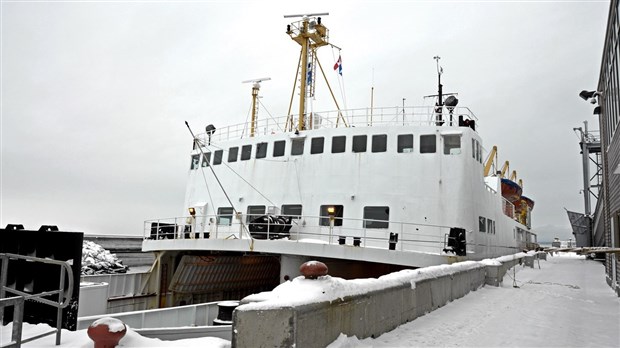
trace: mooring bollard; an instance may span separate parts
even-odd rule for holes
[[[94,348],[112,348],[116,347],[121,339],[125,336],[127,329],[125,324],[120,320],[110,317],[106,317],[97,320],[90,325],[87,330],[87,334],[94,342]]]
[[[302,264],[299,269],[301,274],[307,279],[316,279],[320,276],[327,275],[328,271],[327,266],[323,263],[319,261],[309,261]]]

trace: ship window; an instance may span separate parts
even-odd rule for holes
[[[216,150],[214,153],[213,161],[213,165],[218,165],[222,163],[223,154],[223,150]]]
[[[476,142],[476,160],[481,163],[482,163],[481,154],[481,147],[479,142],[477,140]]]
[[[228,161],[229,163],[233,162],[236,162],[238,158],[238,147],[232,147],[230,148],[229,149],[228,157]]]
[[[257,205],[253,206],[248,206],[247,209],[246,223],[250,223],[251,222],[255,219],[261,216],[265,215],[265,211],[266,207],[263,205]]]
[[[239,158],[243,161],[248,160],[251,158],[252,147],[251,143],[250,145],[246,145],[242,146],[241,153],[241,158]]]
[[[413,135],[411,134],[402,134],[397,136],[397,149],[398,153],[408,153],[413,152]]]
[[[267,151],[268,143],[264,142],[260,143],[258,143],[256,149],[256,157],[257,159],[261,158],[265,158],[267,154]]]
[[[444,149],[444,154],[449,155],[457,155],[461,153],[461,136],[459,135],[443,135]]]
[[[494,234],[496,233],[496,229],[494,228],[496,227],[495,222],[496,221],[492,220],[492,233]]]
[[[355,153],[366,152],[367,148],[367,136],[365,135],[356,135],[358,136],[353,136],[352,145],[352,151]]]
[[[202,167],[207,167],[209,166],[211,153],[209,152],[206,153],[205,152],[203,158],[202,163]]]
[[[292,156],[302,155],[304,150],[304,146],[305,138],[302,138],[298,139],[292,139],[291,154]]]
[[[482,232],[486,232],[486,218],[481,216],[479,218],[479,231]]]
[[[389,207],[385,206],[371,206],[367,207],[364,207],[364,215],[363,228],[376,228],[387,229],[389,226]]]
[[[300,219],[302,214],[302,205],[298,204],[291,204],[287,205],[282,205],[281,214],[286,216],[290,216],[293,219]]]
[[[373,135],[372,138],[372,147],[371,151],[374,153],[381,152],[385,152],[387,149],[387,135],[383,134],[379,135]]]
[[[316,138],[312,138],[311,143],[311,154],[318,154],[323,153],[324,147],[324,138],[322,137],[318,137]]]
[[[218,209],[217,224],[220,225],[231,225],[234,211],[232,207],[219,207]]]
[[[274,144],[273,157],[279,157],[284,156],[285,152],[285,149],[286,141],[282,140],[283,141],[275,141]]]
[[[472,156],[475,160],[476,158],[476,140],[472,138]]]
[[[196,155],[192,155],[191,170],[197,169],[199,166],[199,164],[200,154],[194,154]]]
[[[332,138],[332,153],[341,153],[345,152],[346,144],[346,136],[336,136]]]
[[[436,137],[433,133],[432,135],[421,135],[420,138],[420,153],[435,153],[436,151]]]
[[[329,215],[328,208],[334,208],[334,226],[342,226],[343,209],[343,205],[322,205],[320,208],[320,226],[330,226],[330,220]]]
[[[492,235],[493,231],[492,226],[492,221],[491,219],[487,219],[487,233],[491,233]]]

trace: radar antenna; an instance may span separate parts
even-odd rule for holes
[[[255,133],[257,117],[258,113],[258,105],[257,101],[260,88],[260,82],[272,80],[268,76],[263,78],[254,79],[243,81],[241,83],[253,83],[252,90],[252,111],[251,122],[250,137],[254,137]]]

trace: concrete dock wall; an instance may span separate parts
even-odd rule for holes
[[[340,334],[354,335],[359,338],[376,337],[465,295],[469,292],[477,289],[485,283],[486,269],[483,264],[468,270],[415,282],[415,287],[409,284],[373,291],[328,302],[315,303],[292,307],[273,308],[254,310],[236,310],[233,314],[233,347],[325,347],[335,340]]]
[[[240,306],[233,312],[233,328],[232,347],[325,347],[335,340],[342,333],[360,338],[376,337],[401,325],[443,306],[449,302],[462,297],[486,284],[498,286],[509,269],[535,254],[520,253],[513,256],[495,259],[490,262],[476,262],[466,270],[455,267],[455,271],[440,275],[417,278],[399,285],[324,302],[306,304],[294,306],[269,306],[247,310]],[[527,262],[532,268],[534,262]]]

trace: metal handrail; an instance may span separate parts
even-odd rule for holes
[[[62,261],[23,255],[8,253],[0,253],[0,259],[2,262],[2,271],[0,275],[0,299],[4,299],[5,294],[9,293],[17,295],[24,300],[31,300],[57,308],[56,329],[25,339],[19,339],[22,342],[14,347],[19,347],[21,343],[25,343],[56,333],[56,345],[60,345],[62,325],[62,309],[66,308],[70,303],[73,293],[73,287],[74,283],[73,272],[69,261]],[[19,259],[34,262],[57,265],[60,267],[59,289],[32,294],[17,290],[6,286],[8,275],[8,268],[9,260],[17,260]],[[58,295],[58,303],[45,298],[43,298],[51,295]],[[0,321],[2,321],[4,314],[4,306],[0,306]],[[65,271],[66,273],[66,280],[68,286],[65,293]],[[23,310],[20,315],[23,317]]]
[[[389,232],[398,233],[400,245],[399,250],[403,251],[405,243],[412,246],[436,247],[437,252],[441,252],[445,233],[453,226],[446,226],[429,224],[357,218],[334,218],[343,221],[343,226],[326,226],[317,224],[322,219],[329,219],[329,216],[286,215],[279,215],[294,217],[291,223],[292,227],[289,233],[292,241],[301,242],[305,239],[319,238],[326,239],[327,244],[338,244],[339,237],[362,238],[361,248],[367,246],[368,242],[389,241]],[[187,239],[186,233],[186,226],[193,226],[186,222],[187,216],[145,221],[144,239]],[[214,223],[202,230],[191,231],[191,234],[209,233],[211,239],[228,239],[233,238],[244,239],[248,238],[242,227],[245,215],[237,216],[232,215],[231,223],[222,225]],[[388,222],[388,228],[359,228],[350,226],[351,222],[361,224],[365,221]],[[209,220],[218,221],[219,217],[231,218],[229,214],[219,215],[194,216],[196,221]],[[434,231],[429,233],[419,232],[411,232],[417,228],[433,229]],[[385,237],[380,237],[369,235],[369,231],[378,232],[385,232]],[[316,226],[297,222],[306,220],[317,221]],[[269,229],[270,224],[266,223]]]
[[[406,107],[397,107],[365,108],[341,110],[332,110],[321,112],[316,112],[309,116],[312,121],[308,126],[312,129],[318,129],[342,127],[342,122],[337,122],[340,114],[344,115],[349,127],[397,126],[436,126],[436,106],[408,106]],[[219,128],[209,136],[205,133],[197,134],[197,138],[204,144],[211,142],[224,141],[249,137],[250,121]],[[266,118],[256,121],[255,130],[255,136],[283,133],[283,127],[291,117],[295,118],[297,115]],[[468,107],[456,107],[453,113],[454,117],[451,126],[458,126],[458,116],[463,115],[470,119],[478,121],[474,113]],[[442,115],[447,118],[450,114],[445,110]],[[445,125],[450,125],[450,119],[444,119]]]

